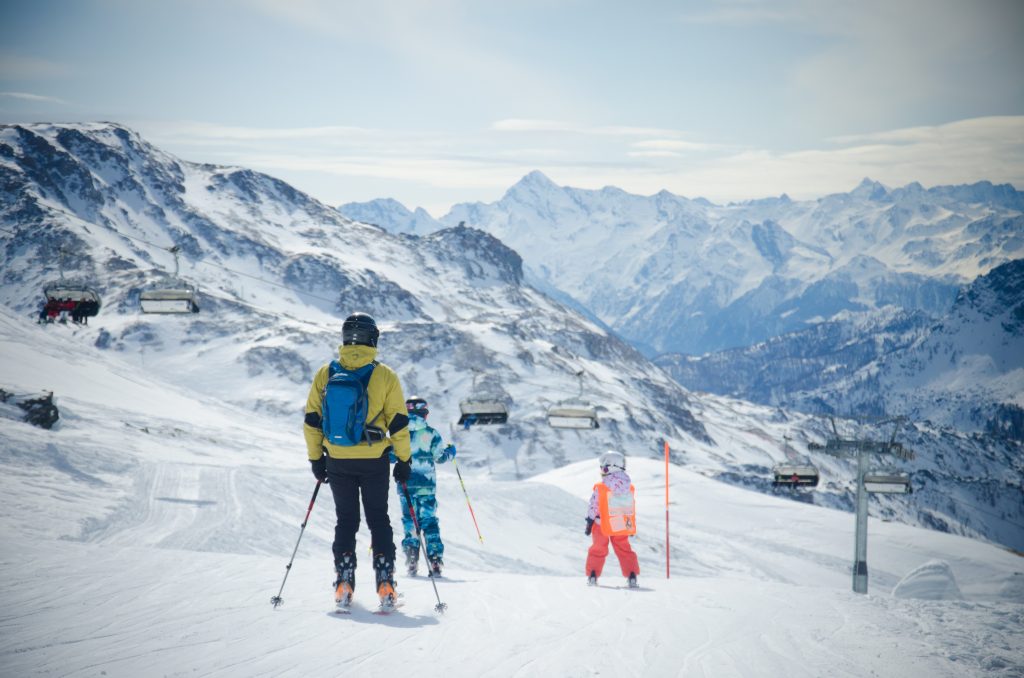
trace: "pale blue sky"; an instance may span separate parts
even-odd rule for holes
[[[787,193],[799,199],[852,188],[865,175],[896,186],[917,180],[927,186],[987,179],[1024,185],[1024,2],[987,0],[822,0],[683,2],[394,0],[386,3],[340,0],[98,0],[4,1],[0,5],[0,122],[113,120],[134,127],[154,143],[187,160],[246,166],[273,174],[331,204],[389,196],[440,215],[454,202],[495,199],[529,170],[540,169],[559,184],[591,188],[612,184],[640,194],[662,190],[721,201]]]

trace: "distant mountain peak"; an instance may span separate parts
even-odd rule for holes
[[[534,192],[542,190],[559,190],[559,187],[548,177],[542,172],[538,170],[533,170],[524,176],[507,191],[511,194],[524,191],[529,192]]]
[[[867,198],[873,200],[883,199],[889,197],[889,191],[884,185],[867,177],[865,177],[855,189],[851,191],[851,195],[856,197]]]

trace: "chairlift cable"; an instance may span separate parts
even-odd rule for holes
[[[325,298],[309,292],[297,290],[289,286],[262,278],[246,272],[236,270],[221,264],[200,259],[195,262],[196,265],[203,265],[223,270],[233,275],[245,277],[258,281],[264,284],[276,287],[332,304],[336,302],[336,299]],[[151,241],[143,237],[127,234],[112,226],[105,224],[92,224],[106,229],[115,233],[124,238],[145,244],[164,251],[170,251],[168,247]],[[57,209],[69,216],[79,219],[77,216],[57,206]],[[15,236],[20,234],[3,227],[3,230]],[[244,304],[254,308],[255,306]]]

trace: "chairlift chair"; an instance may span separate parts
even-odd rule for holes
[[[474,425],[494,425],[505,424],[508,419],[508,410],[505,404],[497,398],[478,395],[476,383],[480,371],[474,368],[472,392],[471,397],[460,402],[460,417],[457,424],[468,427]]]
[[[93,317],[98,314],[102,303],[100,296],[95,289],[81,282],[62,279],[45,284],[43,292],[48,301],[60,301],[69,300],[79,305],[79,313],[84,316]]]
[[[600,427],[595,410],[584,403],[575,404],[565,403],[548,409],[547,418],[549,426],[553,428],[578,429],[595,429]]]
[[[175,280],[163,287],[153,287],[143,291],[140,295],[140,305],[143,313],[165,314],[198,313],[199,308],[195,300],[195,288],[179,280]]]
[[[93,317],[98,315],[102,302],[100,295],[93,287],[80,280],[65,279],[64,272],[65,248],[61,247],[59,251],[59,265],[60,279],[45,284],[43,290],[48,302],[57,302],[69,300],[77,304],[76,310],[79,315],[85,317]]]
[[[912,487],[910,483],[910,473],[893,469],[874,469],[864,473],[863,480],[865,490],[872,493],[895,494],[905,494],[912,493]]]
[[[548,425],[553,428],[576,429],[593,429],[600,428],[596,410],[582,399],[583,382],[582,381],[583,371],[579,370],[576,375],[579,380],[579,397],[572,401],[564,401],[549,408],[547,412]]]
[[[786,462],[775,465],[773,469],[773,487],[816,487],[819,482],[819,474],[817,468],[807,460],[793,462]]]
[[[179,264],[178,260],[179,246],[174,246],[168,249],[174,256],[175,267],[174,276],[168,280],[154,285],[140,293],[140,305],[143,313],[168,314],[199,313],[199,307],[195,300],[196,291],[195,287],[178,278]]]
[[[491,399],[468,399],[460,402],[460,414],[459,425],[490,425],[505,424],[508,419],[508,410],[504,403]]]

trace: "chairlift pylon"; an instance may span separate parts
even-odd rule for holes
[[[558,428],[584,430],[600,428],[596,411],[591,405],[582,399],[583,385],[583,370],[579,370],[575,375],[579,380],[579,393],[576,400],[563,401],[549,408],[547,412],[547,420],[550,427]]]
[[[185,282],[178,277],[179,269],[178,255],[181,248],[176,245],[168,249],[174,257],[175,267],[174,275],[169,279],[152,285],[140,294],[140,306],[143,313],[168,314],[199,313],[199,308],[195,299],[196,291],[194,286]]]

